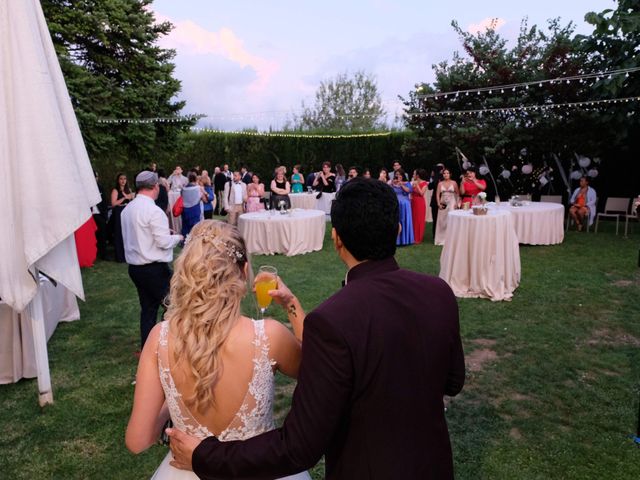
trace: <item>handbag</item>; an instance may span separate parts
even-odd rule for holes
[[[172,209],[172,213],[174,217],[180,217],[182,214],[184,209],[183,198],[184,197],[180,196],[173,206]]]

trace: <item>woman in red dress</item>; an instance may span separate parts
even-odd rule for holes
[[[424,195],[426,193],[428,182],[426,181],[427,175],[426,171],[423,169],[419,169],[414,171],[412,183],[413,189],[411,196],[412,218],[414,233],[414,242],[417,244],[422,243],[424,234],[426,219],[426,203]]]
[[[466,170],[464,178],[460,186],[460,192],[462,199],[462,204],[468,203],[472,204],[475,197],[478,193],[485,191],[487,186],[486,181],[476,178],[476,170],[473,166]]]

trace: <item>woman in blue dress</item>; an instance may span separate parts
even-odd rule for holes
[[[391,186],[394,190],[397,196],[399,205],[399,218],[401,226],[401,231],[397,238],[397,245],[410,245],[414,243],[414,238],[410,195],[412,191],[412,187],[411,183],[404,180],[405,176],[403,169],[400,169],[395,172]]]
[[[202,204],[203,198],[206,194],[201,186],[197,184],[197,174],[194,172],[190,172],[188,176],[189,183],[182,189],[181,193],[184,207],[182,214],[182,229],[181,233],[185,237],[189,234],[191,230],[199,221],[203,219],[203,206]]]

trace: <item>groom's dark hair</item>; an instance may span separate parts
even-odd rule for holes
[[[399,218],[399,209],[397,197],[393,189],[382,181],[358,177],[343,185],[331,207],[331,218],[332,224],[347,250],[359,261],[368,260],[380,260],[395,255]]]

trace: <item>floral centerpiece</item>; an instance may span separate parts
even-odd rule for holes
[[[286,214],[287,212],[286,207],[286,203],[284,200],[280,200],[278,203],[278,208],[281,214]]]
[[[487,195],[484,191],[477,194],[475,204],[473,207],[473,215],[487,215],[487,210],[486,201]]]

